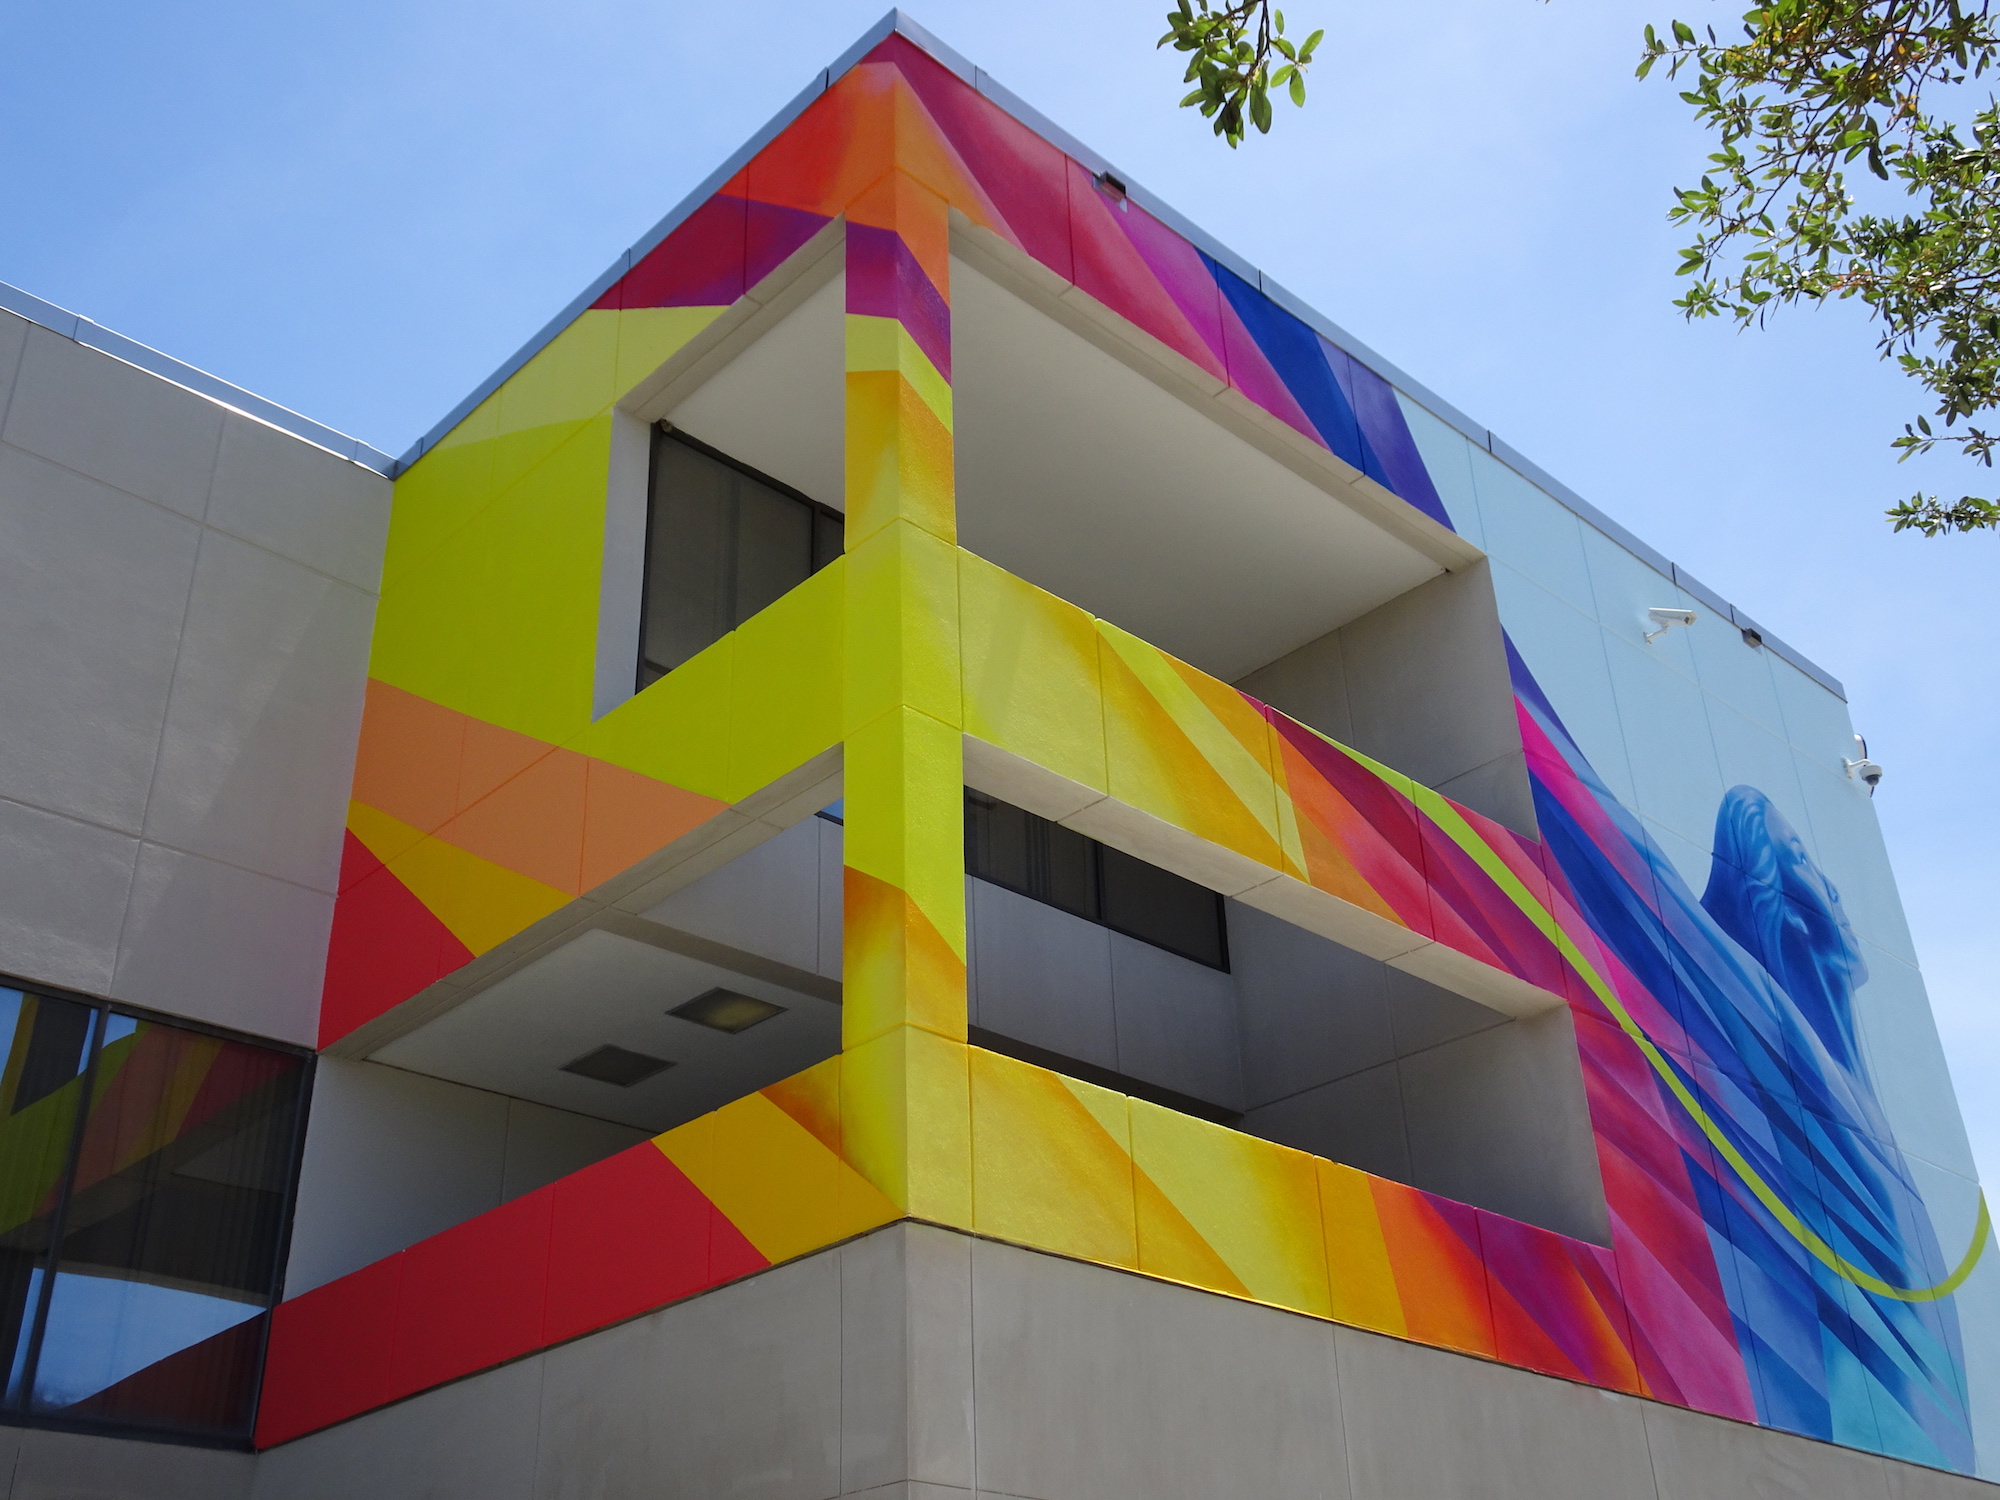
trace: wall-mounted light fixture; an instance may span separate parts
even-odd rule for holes
[[[1674,626],[1691,626],[1696,622],[1697,614],[1695,610],[1673,607],[1650,607],[1647,611],[1647,619],[1659,628],[1647,632],[1644,638],[1649,645],[1656,637],[1663,635]]]
[[[1883,767],[1869,758],[1866,739],[1857,733],[1853,737],[1859,758],[1842,760],[1848,777],[1859,779],[1867,786],[1871,798],[1884,774]]]

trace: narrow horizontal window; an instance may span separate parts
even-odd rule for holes
[[[966,868],[970,875],[1216,969],[1229,971],[1223,897],[1215,892],[1008,803],[968,789],[966,796]]]
[[[648,514],[647,551],[638,684],[642,689],[740,625],[840,555],[844,522],[841,514],[663,425],[655,432]]]

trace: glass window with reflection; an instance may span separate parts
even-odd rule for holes
[[[246,1440],[251,1429],[268,1309],[275,1298],[295,1176],[308,1061],[306,1056],[127,1015],[76,1000],[0,986],[0,1040],[8,1047],[0,1074],[0,1329],[11,1349],[6,1412],[106,1429],[135,1429],[222,1440]]]
[[[638,686],[644,688],[741,624],[841,554],[844,522],[841,514],[663,425],[655,433],[648,515],[647,548]]]

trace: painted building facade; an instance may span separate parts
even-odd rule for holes
[[[0,488],[15,664],[0,678],[5,1147],[13,1494],[95,1473],[103,1494],[1648,1495],[1760,1492],[1786,1473],[1822,1494],[1950,1495],[2000,1473],[2000,1317],[1988,1222],[1837,681],[1123,179],[910,22],[894,14],[400,462],[17,296],[0,332]]]

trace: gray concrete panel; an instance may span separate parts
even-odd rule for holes
[[[1430,581],[1342,629],[1342,652],[1356,747],[1428,785],[1441,786],[1520,750],[1521,745],[1499,618],[1487,566],[1483,563]],[[1516,775],[1480,786],[1480,800],[1459,799],[1525,832],[1535,827],[1524,763],[1516,765]]]
[[[1383,965],[1390,1020],[1398,1055],[1405,1055],[1509,1023],[1509,1017],[1443,989],[1413,974]]]
[[[840,1493],[841,1334],[839,1258],[823,1254],[784,1268],[779,1274],[751,1278],[686,1303],[672,1319],[665,1360],[653,1373],[651,1388],[660,1413],[656,1436],[661,1500],[708,1500],[723,1493],[746,1500],[815,1500]]]
[[[1383,989],[1386,966],[1253,907],[1228,903],[1229,949],[1239,1008],[1245,1104],[1252,1109],[1332,1079],[1379,1065],[1395,1056],[1394,1038]]]
[[[32,325],[26,320],[10,312],[0,312],[0,429],[4,429],[4,421],[16,375]]]
[[[1995,1500],[2000,1488],[1988,1482],[1885,1458],[1881,1463],[1887,1493],[1891,1500]]]
[[[1952,1490],[1910,1481],[1930,1478],[1934,1473],[1826,1443],[1648,1402],[1643,1413],[1659,1500],[1707,1500],[1726,1495],[1756,1496],[1758,1500],[1883,1500],[1892,1493],[1886,1468],[1900,1469],[1898,1499],[1950,1495]],[[1961,1480],[1965,1487],[1993,1495],[1992,1487]]]
[[[1244,691],[1343,744],[1353,744],[1354,729],[1341,650],[1341,632],[1336,630],[1255,671],[1235,685]]]
[[[140,831],[195,565],[199,527],[184,519],[11,448],[0,446],[0,638],[26,646],[0,654],[0,795],[134,833]]]
[[[623,1500],[631,1495],[683,1500],[728,1496],[754,1500],[819,1500],[839,1494],[841,1411],[841,1284],[839,1252],[815,1255],[546,1354],[536,1500]]]
[[[530,1500],[535,1487],[543,1360],[531,1359],[494,1369],[378,1412],[358,1421],[334,1427],[264,1453],[257,1461],[253,1500],[506,1500]]]
[[[18,1448],[8,1500],[246,1500],[251,1494],[258,1461],[249,1453],[36,1429],[9,1431],[7,1446]]]
[[[203,515],[213,475],[224,410],[220,405],[127,364],[37,327],[30,331],[0,439],[198,521]]]
[[[975,1477],[976,1427],[972,1398],[975,1327],[972,1312],[973,1242],[969,1237],[922,1225],[901,1226],[909,1316],[906,1363],[909,1397],[908,1434],[909,1473],[912,1480],[970,1487]]]
[[[1518,1021],[1407,1056],[1399,1062],[1413,1185],[1603,1245],[1609,1242],[1608,1218],[1572,1026],[1566,1010]]]
[[[1522,832],[1534,833],[1538,827],[1533,811],[1532,788],[1523,751],[1515,748],[1490,761],[1437,783],[1435,789],[1462,806],[1483,812]]]
[[[1301,722],[1450,795],[1465,805],[1525,832],[1535,830],[1534,814],[1513,704],[1503,638],[1488,567],[1483,563],[1431,579],[1240,680],[1238,686]]]
[[[506,1201],[538,1189],[650,1137],[644,1130],[519,1099],[507,1099],[501,1200]]]
[[[748,851],[642,914],[645,919],[775,960],[810,973],[819,970],[821,853],[818,826],[823,820],[809,818]]]
[[[1967,1500],[2000,1492],[1977,1482],[1162,1282],[925,1226],[898,1225],[284,1446],[257,1459],[257,1500],[519,1500],[531,1475],[535,1500],[766,1500],[975,1500],[1286,1500],[1678,1500],[1799,1495],[1822,1500]],[[79,1491],[109,1500],[206,1491],[113,1489]]]
[[[906,1256],[909,1236],[899,1228],[866,1237],[839,1249],[842,1338],[840,1476],[842,1492],[867,1492],[907,1479],[909,1472],[909,1367],[912,1318],[907,1288]],[[953,1323],[963,1330],[968,1324],[962,1309]],[[970,1452],[970,1423],[968,1419],[966,1449]]]
[[[364,692],[374,604],[368,593],[229,537],[208,530],[201,544],[144,831],[150,839],[332,893],[337,884],[346,806]]]
[[[107,989],[112,997],[172,1014],[277,1038],[300,1045],[314,1045],[334,898],[330,893],[147,842],[140,847],[115,972]]]
[[[109,991],[115,968],[120,932],[139,847],[137,840],[96,826],[0,800],[0,972],[97,994]]]
[[[1123,935],[1111,933],[1111,956],[1120,1072],[1234,1111],[1242,1109],[1243,1087],[1235,985],[1232,976]]]
[[[510,1101],[501,1096],[373,1063],[322,1057],[318,1063],[285,1285],[292,1297],[499,1205],[504,1179]]]
[[[232,413],[225,417],[206,517],[206,524],[371,593],[379,589],[392,486],[383,476],[300,441],[262,422]]]
[[[1347,1496],[1341,1415],[1328,1327],[1291,1315],[982,1241],[973,1245],[973,1311],[979,1490],[1044,1500],[1207,1500],[1239,1496],[1270,1500]]]
[[[968,936],[976,978],[969,986],[972,1024],[1059,1054],[1110,1069],[1118,1068],[1118,1032],[1113,1002],[1112,935],[1107,929],[983,880],[968,880]]]
[[[859,1240],[841,1249],[842,1357],[841,1465],[842,1493],[872,1492],[882,1486],[912,1478],[966,1489],[972,1484],[974,1444],[972,1390],[971,1241],[966,1237],[926,1226],[904,1225]]]
[[[1399,1182],[1412,1182],[1410,1154],[1404,1124],[1402,1092],[1398,1068],[1393,1061],[1247,1111],[1242,1128],[1250,1133]]]
[[[1641,1400],[1341,1327],[1335,1334],[1353,1500],[1656,1500]],[[1758,1492],[1745,1488],[1708,1491],[1709,1500]]]
[[[610,1500],[664,1494],[653,1432],[661,1416],[657,1399],[649,1394],[658,1368],[669,1356],[669,1314],[655,1314],[611,1328],[542,1354],[543,1375],[541,1401],[534,1419],[540,1436],[532,1491],[536,1500]]]

